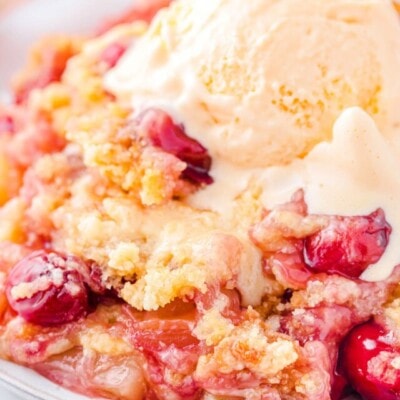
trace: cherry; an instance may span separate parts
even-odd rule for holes
[[[113,68],[117,63],[124,53],[126,52],[127,48],[125,45],[115,42],[116,43],[112,43],[105,48],[101,54],[101,58],[100,56],[101,61],[105,62],[109,68]]]
[[[390,342],[390,336],[384,328],[373,321],[370,321],[357,326],[350,331],[342,343],[339,351],[338,368],[338,372],[344,376],[355,390],[361,395],[364,400],[396,400],[400,399],[400,349],[395,348]]]
[[[24,104],[29,98],[31,92],[35,89],[40,89],[45,87],[51,83],[60,81],[66,67],[69,59],[76,54],[76,50],[72,44],[66,43],[62,40],[50,38],[42,41],[34,50],[32,54],[31,61],[23,74],[23,78],[14,85],[14,99],[17,104]]]
[[[110,30],[114,27],[123,24],[129,24],[136,21],[143,21],[150,22],[156,14],[161,8],[166,7],[170,4],[171,0],[147,0],[143,1],[139,1],[131,2],[132,6],[126,10],[120,15],[104,22],[97,31],[97,35],[101,35]]]
[[[162,110],[151,108],[143,112],[138,119],[138,129],[146,135],[152,145],[160,148],[167,152],[172,154],[187,164],[186,169],[182,172],[182,177],[195,183],[202,184],[209,184],[213,183],[213,179],[209,174],[212,160],[207,151],[200,143],[186,134],[183,126],[175,124],[170,116]]]
[[[369,265],[378,261],[384,252],[389,240],[391,229],[385,218],[383,210],[379,209],[374,212],[366,216],[355,216],[349,217],[335,216],[329,217],[330,221],[327,227],[321,230],[315,234],[305,239],[304,244],[304,260],[309,269],[318,272],[335,273],[352,278],[358,278]]]
[[[33,253],[19,261],[11,270],[8,276],[6,284],[6,294],[11,307],[22,317],[29,322],[44,326],[51,326],[74,321],[87,314],[89,310],[89,290],[81,272],[85,267],[85,263],[77,257],[54,252],[48,252],[40,250]]]
[[[354,397],[355,393],[344,376],[335,371],[332,378],[331,391],[330,396],[331,394],[331,400],[346,400],[355,399],[359,397]]]
[[[4,116],[0,116],[0,133],[14,133],[15,131],[15,126],[14,121],[12,117],[8,115],[2,115]]]

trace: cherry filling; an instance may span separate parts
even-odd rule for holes
[[[107,21],[99,27],[97,34],[99,35],[103,34],[118,25],[131,23],[137,21],[143,21],[150,22],[158,11],[162,8],[168,6],[171,0],[144,0],[146,1],[131,2],[133,5],[129,8],[122,14],[118,16]]]
[[[209,173],[212,161],[207,149],[202,146],[199,142],[187,135],[182,125],[175,124],[170,116],[162,110],[152,108],[145,111],[138,117],[138,129],[146,135],[152,145],[160,148],[169,153],[174,155],[187,164],[186,168],[182,173],[183,178],[198,184],[212,184],[213,180]]]
[[[29,322],[45,326],[51,326],[74,321],[87,314],[90,308],[89,300],[90,291],[81,272],[86,268],[85,263],[77,257],[53,252],[37,251],[26,257],[16,264],[10,271],[6,284],[6,294],[11,307],[22,317]]]
[[[385,250],[389,240],[391,229],[385,218],[383,210],[379,209],[374,212],[366,216],[343,217],[339,216],[331,216],[328,226],[315,234],[305,239],[304,244],[304,260],[309,269],[316,272],[336,273],[351,278],[358,278],[369,265],[377,262],[380,258]]]
[[[14,133],[15,131],[15,126],[14,121],[12,117],[8,115],[3,115],[1,116],[0,117],[0,133]]]
[[[112,43],[104,49],[100,57],[101,61],[105,62],[107,64],[108,68],[113,68],[117,63],[124,53],[126,52],[127,48],[126,46],[120,43],[114,42],[116,43]]]
[[[383,327],[372,321],[357,326],[351,330],[342,343],[339,351],[338,372],[345,377],[353,388],[362,396],[363,400],[396,400],[400,398],[400,349],[396,347],[392,344],[393,338]]]
[[[158,311],[141,312],[131,309],[127,309],[132,319],[130,326],[131,342],[137,350],[143,354],[146,360],[145,367],[150,383],[161,389],[163,394],[163,398],[170,398],[194,400],[199,399],[201,390],[192,376],[201,352],[201,345],[198,339],[192,335],[192,331],[195,321],[198,316],[194,303],[186,303],[180,300],[176,300]],[[167,378],[174,375],[174,379]]]

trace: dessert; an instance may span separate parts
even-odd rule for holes
[[[400,253],[399,181],[400,95],[400,26],[394,5],[386,0],[250,0],[177,0],[173,2],[155,0],[137,3],[123,18],[106,23],[94,38],[49,37],[38,44],[13,84],[14,102],[0,108],[0,279],[0,356],[26,366],[73,391],[106,399],[280,399],[341,400],[354,393],[365,400],[400,399]]]

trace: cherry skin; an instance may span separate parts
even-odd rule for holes
[[[352,387],[359,393],[364,400],[400,400],[400,371],[399,367],[400,357],[400,350],[390,344],[390,336],[384,328],[373,321],[369,322],[359,325],[351,330],[342,343],[339,351],[338,366],[338,372],[344,376]]]
[[[100,59],[107,64],[108,68],[112,68],[117,64],[119,60],[127,50],[127,48],[125,45],[115,42],[117,43],[112,43],[105,48],[102,53]]]
[[[84,262],[77,257],[54,252],[38,251],[24,258],[11,269],[6,282],[6,293],[10,306],[22,317],[29,322],[44,326],[53,326],[74,321],[87,314],[89,310],[89,290],[84,281],[84,277],[79,270],[83,270]]]
[[[14,121],[12,117],[7,115],[1,115],[0,118],[0,133],[13,133],[15,132],[15,128]]]
[[[391,232],[391,227],[387,222],[383,211],[379,209],[374,212],[366,216],[343,217],[337,216],[330,217],[330,221],[327,227],[304,240],[304,261],[309,269],[316,272],[336,273],[351,278],[358,278],[370,264],[376,263],[380,258],[385,250],[389,240],[389,236]]]
[[[196,140],[187,135],[182,125],[177,125],[167,113],[159,109],[151,108],[144,111],[139,117],[137,121],[139,131],[144,133],[152,145],[160,148],[169,153],[174,155],[187,164],[186,169],[182,172],[182,177],[197,184],[209,184],[213,183],[213,179],[209,174],[212,160],[207,150]]]

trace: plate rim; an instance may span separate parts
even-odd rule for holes
[[[73,392],[66,388],[46,378],[31,368],[17,364],[11,361],[0,359],[0,386],[2,386],[11,392],[21,397],[26,400],[87,400],[89,397]],[[26,380],[22,374],[25,373]],[[42,381],[46,385],[41,385]]]

